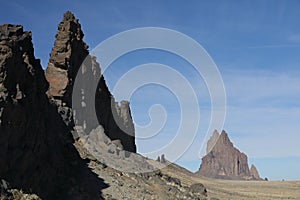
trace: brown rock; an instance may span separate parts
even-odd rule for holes
[[[62,22],[59,24],[55,42],[52,51],[51,50],[48,66],[46,70],[46,78],[49,83],[49,88],[48,93],[50,97],[57,101],[61,104],[65,102],[67,106],[71,107],[71,94],[75,76],[80,66],[88,55],[88,47],[83,41],[83,33],[81,29],[81,26],[78,21],[71,12],[67,11],[64,15]]]
[[[213,148],[217,141],[219,137],[219,134],[217,130],[214,130],[213,134],[210,138],[207,143],[206,152],[207,155]]]
[[[48,84],[45,78],[44,73],[38,59],[35,59],[31,36],[31,32],[24,32],[22,26],[7,24],[0,26],[0,156],[1,160],[0,165],[0,177],[6,180],[11,184],[12,188],[20,188],[26,192],[33,192],[45,200],[50,199],[100,199],[100,188],[106,185],[86,167],[86,163],[81,159],[73,144],[73,139],[69,131],[58,114],[55,106],[50,103],[46,95]]]
[[[196,184],[192,184],[189,189],[190,192],[195,194],[199,194],[202,195],[207,196],[207,190],[203,184],[201,183],[194,183]]]
[[[95,57],[89,56],[88,47],[83,40],[83,33],[80,25],[78,21],[71,12],[66,12],[63,17],[62,21],[59,25],[54,46],[50,55],[50,59],[45,73],[49,86],[47,94],[58,106],[58,110],[66,124],[72,129],[75,127],[82,127],[81,133],[88,134],[100,124],[104,129],[105,133],[113,140],[120,139],[126,151],[136,152],[134,123],[133,123],[130,111],[129,102],[123,100],[120,106],[115,101],[107,86],[104,78],[101,73],[100,66]],[[72,95],[74,95],[76,101],[72,103]],[[73,84],[77,84],[75,88]]]
[[[253,179],[248,166],[247,156],[234,147],[227,134],[224,130],[222,132],[218,139],[216,143],[206,156],[202,157],[202,162],[199,171],[196,173],[201,175],[214,178],[229,179]],[[218,135],[215,132],[214,135]]]
[[[259,173],[256,167],[252,164],[250,170],[251,175],[255,178],[254,179],[258,180],[262,180],[259,175]]]

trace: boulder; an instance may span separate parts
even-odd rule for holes
[[[194,183],[196,184],[192,184],[189,189],[190,192],[194,194],[197,194],[207,196],[207,190],[205,186],[201,183]]]

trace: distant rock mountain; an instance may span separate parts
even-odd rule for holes
[[[251,172],[249,169],[247,156],[239,151],[233,144],[230,140],[227,133],[224,131],[220,134],[215,130],[212,136],[208,141],[207,146],[207,155],[203,156],[200,168],[196,174],[208,177],[215,178],[225,179],[242,180],[261,180],[255,167],[253,166]]]

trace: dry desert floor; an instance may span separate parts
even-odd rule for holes
[[[222,180],[212,179],[204,177],[199,177],[188,171],[176,165],[171,164],[167,167],[162,169],[162,171],[173,176],[181,179],[182,183],[188,185],[199,182],[204,184],[207,189],[209,198],[215,197],[221,200],[282,200],[289,199],[300,200],[300,181],[244,181]]]

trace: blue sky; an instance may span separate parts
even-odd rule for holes
[[[299,134],[300,124],[300,55],[300,1],[296,0],[218,1],[173,1],[169,0],[161,1],[157,0],[149,1],[57,1],[24,1],[17,0],[1,2],[0,23],[15,23],[24,25],[24,29],[33,31],[33,39],[36,57],[40,58],[43,66],[46,67],[50,52],[53,45],[57,26],[66,10],[72,11],[80,21],[85,35],[84,39],[91,49],[110,36],[129,29],[148,26],[169,28],[183,33],[194,39],[202,45],[210,55],[218,67],[224,81],[227,97],[227,115],[224,127],[235,145],[249,156],[250,164],[255,163],[262,176],[271,179],[300,179],[300,138]],[[193,171],[198,169],[200,162],[199,153],[210,115],[210,103],[209,94],[201,77],[195,74],[190,65],[182,59],[168,53],[154,50],[143,50],[126,55],[115,61],[105,75],[108,84],[111,89],[121,76],[134,66],[153,62],[162,63],[172,67],[184,75],[191,83],[199,98],[199,106],[201,114],[201,120],[198,135],[189,149],[178,162]],[[165,88],[153,85],[142,87],[131,98],[131,105],[134,121],[140,125],[147,125],[150,121],[147,110],[154,104],[162,104],[168,117],[160,135],[148,140],[138,140],[138,150],[142,153],[158,147],[172,138],[178,126],[180,114],[175,97]],[[117,93],[116,99],[121,101],[122,95]]]

